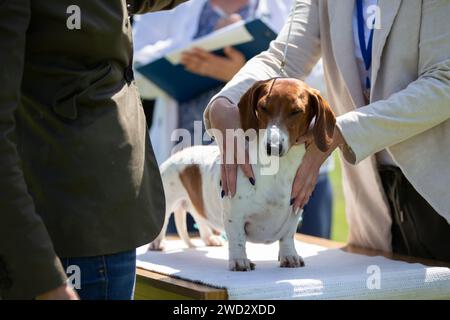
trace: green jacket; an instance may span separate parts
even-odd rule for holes
[[[77,257],[110,254],[132,249],[149,242],[159,233],[164,219],[164,195],[157,164],[149,141],[145,119],[136,85],[133,80],[131,27],[127,11],[138,13],[172,8],[184,0],[44,0],[0,0],[0,298],[30,298],[62,285],[67,279],[58,257]],[[79,27],[74,19],[73,3],[79,7]]]

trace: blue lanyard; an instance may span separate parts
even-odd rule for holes
[[[356,0],[357,10],[358,34],[359,41],[361,53],[365,64],[366,71],[370,71],[369,70],[371,66],[372,54],[372,46],[373,40],[374,28],[371,29],[369,37],[367,47],[366,45],[364,24],[365,24],[363,12],[363,0]],[[366,77],[366,88],[369,89],[370,87],[370,79]]]

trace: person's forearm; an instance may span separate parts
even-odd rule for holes
[[[320,58],[320,51],[318,7],[317,1],[312,1],[311,4],[301,1],[297,1],[296,3],[294,20],[291,33],[289,37],[289,48],[287,52],[287,56],[286,73],[291,77],[303,79],[309,74],[314,66]],[[205,128],[210,129],[209,108],[212,102],[219,97],[224,97],[234,104],[237,104],[241,96],[258,80],[264,80],[273,77],[280,76],[280,64],[283,58],[284,48],[288,37],[288,33],[290,18],[288,18],[285,25],[275,41],[272,42],[268,50],[249,60],[246,64],[233,78],[211,101],[205,110],[204,116]]]
[[[343,115],[337,118],[337,123],[349,147],[346,152],[343,148],[345,157],[349,162],[355,164],[372,154],[410,138],[446,121],[450,118],[450,77],[450,60],[441,64],[428,74],[423,76],[403,90],[393,95],[386,100],[376,102]]]
[[[450,118],[450,19],[450,7],[447,0],[422,1],[422,12],[419,47],[418,79],[409,84],[406,88],[393,94],[385,100],[379,101],[354,111],[338,117],[337,124],[341,130],[344,137],[354,154],[353,159],[350,152],[344,152],[345,158],[352,163],[357,163],[368,156],[388,147],[397,144],[436,126]]]

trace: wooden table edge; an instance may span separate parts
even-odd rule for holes
[[[151,271],[137,267],[137,280],[155,287],[159,289],[170,291],[190,298],[212,300],[225,300],[229,298],[226,289],[215,288],[204,284],[200,284]],[[427,259],[418,258],[385,252],[378,250],[369,249],[321,238],[301,234],[297,234],[296,239],[303,242],[325,247],[331,249],[340,249],[346,252],[371,256],[383,256],[389,259],[413,263],[420,263],[429,266],[433,266],[450,267],[450,263],[443,262]]]
[[[204,300],[228,300],[228,294],[226,290],[212,287],[205,284],[199,284],[187,280],[176,278],[170,276],[147,270],[137,267],[136,274],[137,280],[159,289],[168,291],[189,298]]]

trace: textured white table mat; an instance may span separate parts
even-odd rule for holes
[[[344,252],[338,249],[329,249],[319,246],[296,241],[297,250],[304,259],[306,264],[305,268],[279,268],[277,259],[278,253],[278,243],[268,245],[247,243],[247,255],[256,265],[256,270],[249,272],[232,272],[227,269],[227,247],[207,247],[187,248],[181,240],[171,240],[166,242],[166,252],[147,252],[145,246],[138,249],[138,267],[190,281],[226,289],[230,299],[450,299],[450,268],[430,267],[420,264],[395,261],[380,256],[372,257]],[[203,242],[194,240],[199,246]]]

